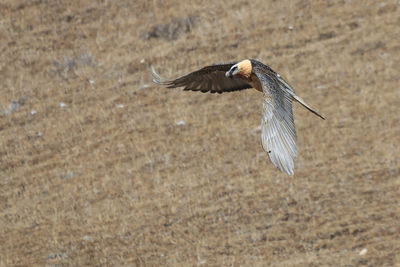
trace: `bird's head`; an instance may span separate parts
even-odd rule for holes
[[[250,78],[252,71],[252,64],[250,60],[247,59],[242,61],[232,66],[228,72],[225,73],[226,77],[233,79],[233,78],[238,76],[244,78]]]

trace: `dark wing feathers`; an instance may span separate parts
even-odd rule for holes
[[[197,91],[205,92],[218,93],[228,92],[246,89],[252,87],[247,83],[240,79],[231,79],[226,77],[225,74],[236,62],[232,63],[217,64],[205,67],[201,69],[188,74],[179,78],[172,80],[165,79],[159,76],[152,66],[152,78],[154,82],[158,84],[163,85],[169,88],[184,87],[184,90]]]

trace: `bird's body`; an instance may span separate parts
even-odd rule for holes
[[[291,86],[277,73],[267,66],[256,60],[248,59],[239,62],[220,64],[205,67],[199,70],[174,80],[167,80],[162,78],[153,70],[152,78],[155,83],[163,85],[169,88],[178,87],[184,87],[184,90],[218,93],[228,92],[253,88],[263,93],[263,113],[261,125],[261,139],[263,148],[268,154],[273,164],[279,169],[293,175],[294,163],[297,157],[296,134],[295,126],[292,111],[292,99],[297,101],[310,111],[323,119],[325,119],[309,106],[299,97],[295,93]]]

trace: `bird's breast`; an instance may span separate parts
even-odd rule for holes
[[[252,87],[258,91],[263,92],[262,86],[257,76],[253,74],[247,79],[247,81]]]

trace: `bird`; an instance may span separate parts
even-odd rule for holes
[[[183,87],[185,91],[195,91],[215,93],[219,94],[253,88],[262,93],[263,99],[263,104],[261,126],[261,143],[264,150],[268,155],[271,161],[280,171],[285,172],[290,175],[294,175],[294,164],[298,154],[296,142],[297,137],[292,110],[292,101],[297,101],[308,110],[325,121],[325,118],[312,108],[294,92],[294,89],[282,77],[282,76],[266,65],[257,60],[251,59],[245,59],[240,61],[227,63],[215,64],[207,66],[176,79],[166,79],[161,77],[152,66],[152,80],[157,84],[170,88]]]

